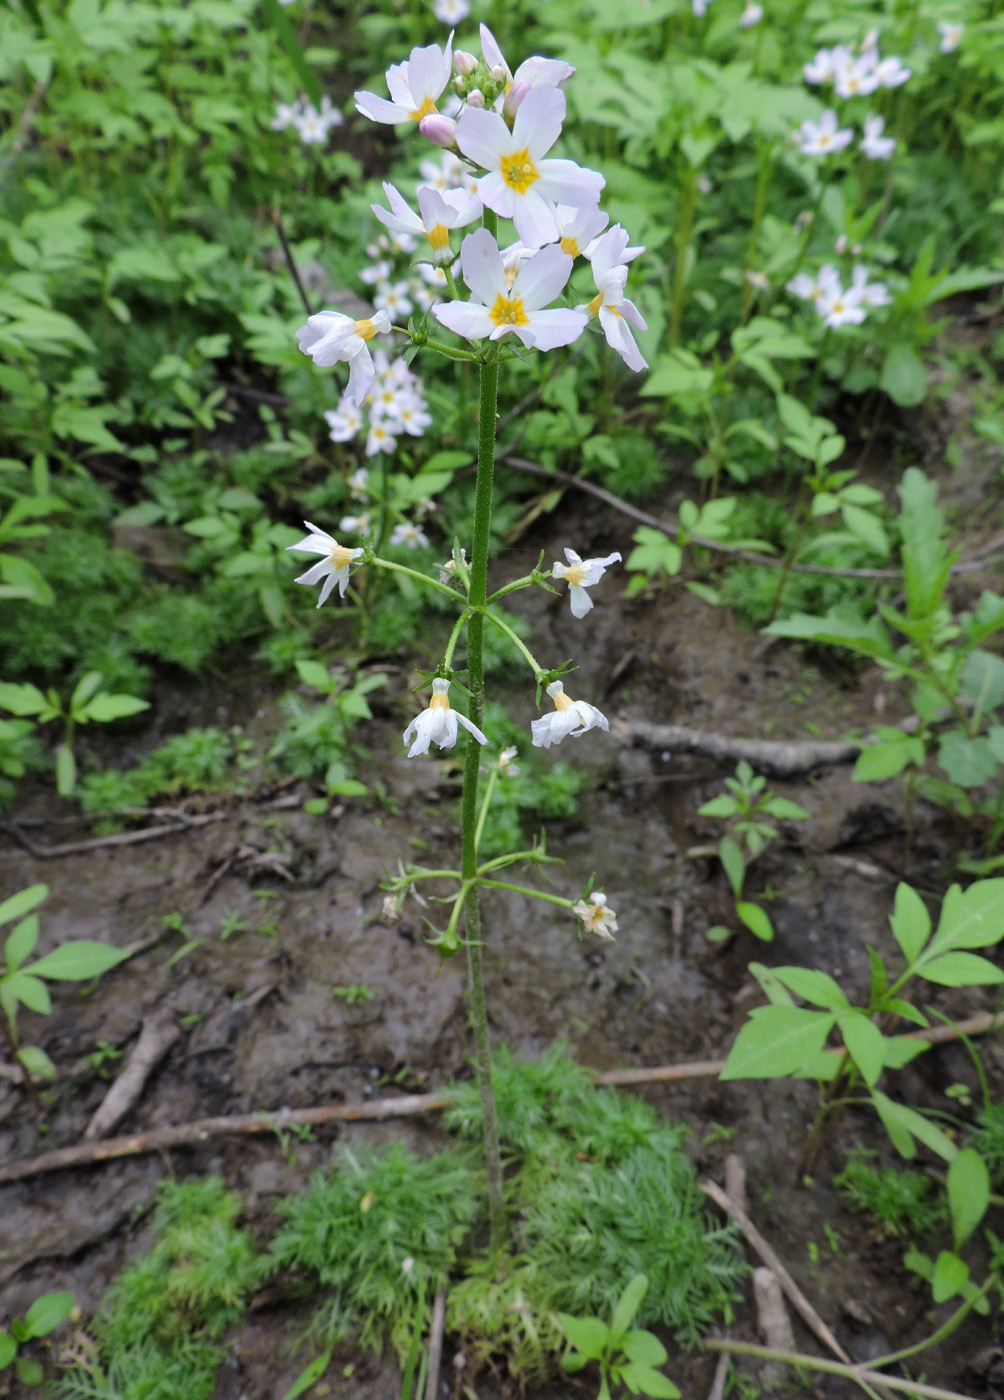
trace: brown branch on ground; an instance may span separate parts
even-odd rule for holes
[[[862,744],[848,741],[780,741],[747,739],[700,731],[679,725],[658,725],[635,717],[614,719],[611,731],[624,742],[674,752],[694,753],[720,760],[736,762],[744,759],[759,771],[778,777],[790,777],[806,773],[819,766],[854,762],[862,750]]]
[[[139,1100],[151,1074],[179,1038],[180,1032],[170,1013],[161,1013],[145,1018],[140,1035],[121,1072],[115,1080],[88,1124],[84,1134],[85,1141],[103,1138],[116,1127]]]
[[[445,1309],[446,1297],[445,1290],[440,1289],[435,1295],[430,1330],[427,1376],[425,1391],[425,1400],[438,1400],[440,1375],[445,1324]]]

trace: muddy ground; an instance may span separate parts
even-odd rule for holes
[[[49,1020],[31,1017],[31,1032],[61,1069],[56,1085],[34,1106],[16,1084],[0,1080],[0,1156],[6,1162],[77,1141],[111,1082],[89,1059],[99,1040],[128,1051],[147,1015],[166,1009],[182,1033],[119,1131],[134,1132],[211,1115],[301,1107],[433,1088],[467,1071],[462,959],[438,966],[415,907],[391,925],[380,920],[382,871],[414,855],[413,837],[430,844],[417,858],[451,863],[457,846],[455,762],[405,760],[399,734],[413,710],[411,666],[403,659],[359,735],[374,756],[364,778],[384,784],[388,800],[348,800],[325,818],[303,813],[306,784],[224,805],[225,819],[151,842],[42,860],[0,835],[0,895],[40,880],[52,891],[43,910],[43,949],[75,936],[125,945],[156,933],[175,912],[199,944],[172,963],[184,940],[171,932],[84,997],[63,989]],[[723,1057],[760,992],[746,969],[750,960],[821,967],[864,995],[868,944],[892,954],[888,917],[898,879],[939,892],[967,835],[934,810],[921,808],[912,850],[905,844],[902,800],[895,784],[854,785],[845,766],[770,785],[810,810],[756,866],[751,888],[772,891],[773,946],[742,933],[725,945],[708,944],[706,929],[731,917],[728,890],[717,863],[686,853],[717,830],[695,814],[730,772],[705,759],[652,752],[595,732],[559,754],[589,772],[576,821],[550,824],[549,848],[567,862],[554,876],[558,889],[574,894],[594,868],[621,920],[618,942],[576,941],[574,923],[548,905],[508,896],[488,899],[487,988],[495,1036],[530,1053],[566,1036],[584,1064],[601,1069]],[[534,618],[538,655],[581,664],[571,693],[596,701],[607,712],[751,737],[808,738],[807,721],[827,738],[893,718],[873,669],[857,673],[752,634],[679,587],[654,602],[619,600],[619,581],[608,574],[587,621],[575,622],[564,599],[523,594],[515,606]],[[794,1183],[795,1152],[815,1109],[814,1086],[704,1080],[637,1091],[694,1130],[690,1147],[702,1171],[720,1180],[726,1152],[746,1160],[751,1215],[853,1357],[867,1358],[903,1346],[932,1330],[935,1314],[901,1267],[902,1246],[877,1236],[843,1208],[830,1182],[856,1141],[892,1152],[866,1113],[847,1115],[810,1185]],[[149,1241],[146,1210],[163,1175],[219,1172],[245,1196],[255,1226],[270,1231],[275,1197],[302,1187],[338,1138],[437,1147],[443,1136],[434,1117],[318,1129],[313,1141],[223,1137],[163,1153],[64,1171],[0,1189],[0,1320],[21,1314],[41,1291],[71,1288],[87,1318],[114,1274]],[[304,1364],[287,1349],[304,1316],[263,1299],[231,1342],[217,1400],[278,1400]],[[136,751],[196,723],[242,724],[254,736],[275,721],[274,688],[253,670],[228,683],[167,683],[151,727],[134,735]],[[632,523],[581,497],[539,524],[494,566],[499,583],[570,542],[588,556],[630,547]],[[963,1049],[938,1047],[895,1077],[906,1103],[949,1110],[948,1086],[977,1080]],[[967,1325],[927,1362],[927,1378],[974,1396],[990,1394],[978,1354],[996,1339],[991,1322]],[[360,1358],[350,1381],[333,1366],[328,1395],[391,1400],[400,1393],[394,1365]],[[16,816],[35,843],[87,839],[88,828],[57,824],[54,802],[39,789],[27,792]],[[688,1399],[709,1394],[715,1360],[673,1350],[668,1369]],[[448,1341],[442,1394],[497,1398],[513,1391],[502,1379],[453,1371]],[[980,1048],[996,1096],[1004,1089],[1004,1042],[990,1038]],[[964,1016],[990,1003],[947,989],[933,999],[945,1015]],[[353,1008],[332,997],[331,985],[367,984],[375,998]],[[527,726],[534,713],[531,688],[513,685],[510,701]],[[753,1306],[741,1306],[733,1335],[759,1341]],[[815,1377],[812,1392],[835,1397],[858,1393],[844,1381]],[[221,941],[220,926],[234,912],[247,919],[248,930]],[[962,510],[983,495],[976,482],[955,483]],[[589,1396],[589,1387],[568,1381],[545,1394]],[[805,1351],[818,1346],[796,1320],[796,1340]],[[967,578],[967,594],[994,579]]]

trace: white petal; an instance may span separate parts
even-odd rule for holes
[[[321,589],[316,607],[319,608],[325,603],[332,592],[336,584],[338,571],[332,571],[325,579]]]
[[[488,170],[498,170],[502,154],[513,149],[513,137],[501,115],[487,109],[465,107],[459,119],[455,135],[459,150],[477,164]]]
[[[455,301],[437,305],[432,308],[433,315],[447,328],[470,340],[482,339],[491,336],[496,327],[484,306],[476,302],[466,302]]]
[[[612,309],[602,305],[599,312],[599,319],[608,343],[621,357],[629,368],[637,372],[647,367],[647,363],[641,353],[625,320]]]
[[[496,241],[486,229],[479,229],[464,238],[461,248],[461,265],[464,282],[475,296],[486,306],[493,306],[498,296],[508,296],[508,290],[502,258]]]
[[[525,245],[531,248],[539,248],[560,238],[560,230],[553,202],[543,197],[535,184],[520,196],[505,185],[505,189],[510,195],[511,217],[515,225],[518,236]],[[497,202],[493,203],[494,190],[486,191],[484,187],[488,182],[484,181],[480,189],[485,203],[498,211]]]
[[[478,181],[477,194],[482,203],[503,218],[513,218],[515,209],[521,202],[524,196],[519,196],[504,180],[499,171],[491,171]]]
[[[409,119],[407,111],[387,100],[369,92],[361,91],[354,94],[357,111],[371,120],[384,124],[396,124]]]
[[[524,343],[543,351],[554,349],[573,343],[583,332],[589,320],[585,314],[568,309],[554,309],[533,312],[530,316],[528,326],[515,329],[523,332],[520,337]]]
[[[408,83],[416,108],[421,106],[428,96],[434,100],[439,97],[445,87],[449,77],[449,62],[448,58],[444,71],[444,52],[438,44],[425,47],[412,49],[408,61]]]
[[[326,578],[332,571],[331,560],[326,558],[313,565],[303,574],[297,577],[294,581],[299,584],[313,586],[320,582],[322,578]]]
[[[555,143],[560,135],[567,108],[565,96],[558,88],[549,86],[532,87],[517,110],[511,139],[516,150],[528,149],[532,160],[537,163]],[[580,202],[572,199],[570,203]]]
[[[548,305],[557,299],[567,283],[573,269],[573,259],[556,244],[551,244],[538,252],[524,263],[513,284],[512,293],[522,297],[527,310],[535,311]]]
[[[363,342],[361,351],[353,356],[350,361],[350,373],[349,380],[345,393],[345,398],[357,407],[361,407],[370,391],[375,377],[373,362],[368,348]]]
[[[548,159],[538,162],[539,177],[538,184],[541,194],[557,203],[574,206],[596,206],[606,182],[602,174],[565,159]],[[559,93],[554,89],[538,89],[542,93]],[[523,107],[534,93],[530,93],[524,102]]]
[[[455,718],[468,732],[472,734],[477,741],[483,745],[488,743],[487,737],[484,734],[473,722],[458,712],[451,711]]]
[[[585,588],[577,584],[570,584],[569,595],[572,615],[579,619],[587,614],[594,606],[593,602]]]

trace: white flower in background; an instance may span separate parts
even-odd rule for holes
[[[357,516],[344,516],[339,524],[340,532],[357,534],[367,538],[371,532],[371,516],[367,513],[363,513]]]
[[[593,728],[609,729],[609,724],[605,716],[595,707],[583,701],[574,701],[564,693],[563,682],[556,680],[547,687],[546,693],[554,700],[555,711],[532,722],[532,745],[538,747],[547,748],[560,742],[570,734],[578,737]]]
[[[703,18],[712,0],[691,0],[691,6],[693,15],[699,18]]]
[[[367,285],[379,285],[388,281],[394,270],[393,262],[387,259],[380,259],[375,261],[369,266],[360,270],[358,274],[359,280]]]
[[[572,614],[577,618],[584,617],[595,605],[586,590],[599,582],[609,566],[623,558],[617,551],[604,558],[583,559],[573,550],[565,547],[566,564],[555,561],[552,568],[554,578],[567,580],[569,586],[569,596]]]
[[[424,403],[419,402],[413,403],[406,401],[399,403],[396,416],[396,420],[407,435],[417,437],[422,436],[432,423],[432,417],[424,408]]]
[[[479,229],[465,238],[461,250],[462,277],[473,295],[469,301],[451,301],[435,307],[433,313],[442,324],[467,339],[496,339],[513,332],[526,347],[549,350],[572,343],[584,330],[588,318],[580,312],[566,309],[542,309],[557,298],[568,281],[574,260],[554,244],[530,255],[510,283],[498,245],[487,229]]]
[[[507,93],[516,84],[524,84],[556,87],[573,75],[575,71],[574,67],[563,60],[551,59],[533,55],[520,64],[515,73],[511,71],[491,31],[482,23],[479,31],[484,62],[494,77],[505,82]]]
[[[964,33],[965,25],[960,22],[939,21],[937,27],[940,37],[940,52],[946,54],[955,50],[961,42]]]
[[[554,206],[561,204],[577,207],[596,205],[605,183],[604,176],[567,160],[545,158],[558,138],[566,111],[565,95],[556,87],[543,85],[530,89],[520,106],[511,131],[502,116],[491,110],[466,107],[457,123],[456,140],[461,152],[489,173],[479,179],[477,193],[485,205],[501,216],[513,220],[519,239],[529,247],[539,247],[561,237]]]
[[[291,104],[277,103],[275,115],[271,123],[271,130],[281,131],[286,129],[297,122],[302,112],[302,103],[299,99]]]
[[[844,61],[845,56],[850,62],[851,56],[848,50],[842,49],[828,50],[823,48],[816,53],[814,60],[803,65],[803,75],[806,82],[813,85],[817,85],[833,81],[839,64]]]
[[[440,300],[417,273],[408,278],[408,292],[409,298],[420,311],[427,312]]]
[[[738,22],[741,28],[745,29],[753,27],[759,23],[763,17],[764,11],[763,6],[756,0],[748,0]]]
[[[350,549],[340,545],[328,534],[308,521],[304,524],[311,533],[298,543],[288,546],[289,550],[318,554],[325,556],[296,579],[297,583],[312,586],[324,580],[316,607],[320,608],[330,595],[337,583],[340,597],[344,598],[348,587],[351,564],[362,557],[365,551],[361,548]]]
[[[500,775],[511,777],[517,776],[520,770],[518,765],[513,762],[518,751],[515,745],[502,750],[498,757],[497,766]]]
[[[859,324],[864,321],[866,315],[859,292],[853,289],[844,290],[839,282],[828,287],[816,301],[816,307],[826,327],[837,328],[846,324]]]
[[[365,450],[365,456],[371,457],[381,453],[393,453],[397,444],[397,438],[385,423],[381,421],[372,422],[368,432]]]
[[[744,273],[744,277],[748,284],[756,290],[766,294],[770,289],[770,283],[768,278],[763,272],[751,269],[747,269]]]
[[[839,97],[846,99],[873,93],[880,84],[875,58],[875,50],[869,50],[855,60],[848,57],[848,61],[837,66],[834,78],[835,91]]]
[[[580,256],[591,256],[590,247],[606,227],[610,217],[597,206],[585,206],[578,208],[571,206],[558,205],[555,212],[560,235],[559,242],[561,249],[574,259]]]
[[[403,740],[405,744],[411,743],[408,753],[408,758],[428,753],[430,744],[434,742],[442,749],[451,748],[456,744],[459,722],[482,746],[489,742],[482,731],[471,721],[451,708],[448,697],[449,682],[441,677],[432,681],[432,696],[430,706],[413,719],[404,731]]]
[[[590,302],[577,308],[591,317],[598,317],[607,342],[633,371],[639,371],[647,366],[628,326],[629,322],[639,329],[647,330],[647,324],[635,305],[624,296],[628,270],[625,262],[645,250],[641,247],[629,248],[627,232],[618,224],[592,243],[589,253],[597,294]]]
[[[786,290],[800,299],[816,301],[828,290],[839,285],[839,271],[830,264],[824,264],[815,275],[803,272],[798,274],[786,284]]]
[[[364,90],[354,94],[357,110],[370,119],[385,124],[395,124],[407,121],[418,123],[425,117],[437,112],[437,102],[452,77],[452,32],[444,49],[436,45],[413,48],[407,61],[391,66],[385,75],[392,101],[386,100]]]
[[[912,75],[912,70],[905,66],[897,56],[891,56],[877,63],[876,70],[879,85],[888,88],[897,87],[905,83]]]
[[[888,304],[892,301],[885,283],[879,282],[868,282],[868,271],[864,266],[858,265],[853,268],[851,287],[852,292],[862,305],[874,307],[880,307]]]
[[[470,5],[467,0],[433,0],[432,10],[435,18],[446,24],[454,25],[466,19],[470,12]]]
[[[467,166],[458,155],[451,151],[444,150],[439,161],[428,159],[421,161],[419,168],[423,183],[442,192],[451,189],[466,188],[470,173]]]
[[[384,182],[383,187],[391,208],[391,212],[376,204],[370,206],[376,216],[389,230],[426,238],[431,248],[433,259],[437,263],[451,262],[453,258],[449,237],[451,229],[465,227],[481,216],[483,208],[481,201],[462,190],[449,190],[442,193],[428,186],[419,186],[417,194],[421,216],[415,214],[406,201],[392,184]]]
[[[369,481],[370,470],[365,467],[360,467],[348,477],[347,484],[352,498],[364,502],[369,500],[370,493],[368,481]]]
[[[871,114],[864,119],[864,134],[859,144],[860,149],[869,160],[888,159],[894,154],[897,142],[896,137],[886,137],[882,135],[885,125],[884,118],[880,115]]]
[[[340,110],[333,105],[329,96],[323,95],[320,110],[308,102],[297,105],[299,109],[291,118],[291,122],[305,144],[319,144],[325,142],[331,129],[343,124],[344,119]]]
[[[586,932],[593,933],[606,941],[613,941],[613,935],[618,926],[616,913],[607,905],[605,893],[595,892],[589,896],[588,901],[581,900],[571,908],[582,922]]]
[[[822,156],[838,152],[844,148],[853,140],[854,132],[849,128],[839,129],[835,110],[826,108],[822,113],[818,124],[806,119],[794,134],[794,138],[802,154],[810,156]]]
[[[324,417],[328,424],[330,431],[329,435],[331,440],[338,442],[345,442],[354,439],[360,430],[363,422],[362,414],[358,408],[343,399],[337,410],[329,410],[324,413]]]
[[[424,532],[417,526],[409,522],[402,522],[395,526],[391,534],[389,542],[391,546],[402,546],[412,549],[429,546],[429,541]]]
[[[406,279],[395,283],[380,283],[374,297],[374,306],[386,314],[393,320],[406,317],[410,314],[413,308],[408,296],[408,283]]]
[[[342,313],[325,310],[309,317],[304,326],[297,329],[296,336],[300,350],[311,357],[318,366],[329,367],[341,361],[349,362],[350,369],[349,383],[344,397],[351,404],[359,406],[370,391],[375,375],[374,364],[367,344],[375,335],[390,333],[391,323],[386,311],[378,311],[374,317],[357,321]]]

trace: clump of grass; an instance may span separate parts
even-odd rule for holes
[[[61,1383],[58,1395],[69,1400],[205,1400],[215,1390],[215,1373],[224,1353],[217,1343],[227,1327],[241,1317],[248,1297],[264,1276],[268,1263],[256,1251],[251,1232],[235,1227],[241,1201],[216,1176],[202,1181],[163,1184],[154,1223],[157,1241],[149,1254],[135,1261],[114,1281],[104,1297],[92,1325],[98,1351],[92,1364],[77,1366]]]
[[[978,1112],[978,1125],[969,1132],[969,1143],[983,1156],[995,1188],[1000,1189],[1004,1184],[1004,1103],[989,1105]]]
[[[889,1234],[896,1237],[919,1239],[929,1235],[946,1219],[944,1201],[935,1184],[924,1172],[910,1169],[899,1171],[891,1167],[875,1167],[867,1160],[872,1154],[860,1149],[852,1153],[843,1171],[834,1178],[834,1185],[847,1205],[856,1212],[868,1215]]]
[[[357,1155],[345,1148],[331,1171],[318,1173],[306,1191],[278,1205],[285,1222],[271,1243],[272,1266],[307,1273],[313,1290],[325,1295],[310,1330],[328,1347],[352,1336],[359,1345],[379,1351],[388,1332],[400,1357],[407,1353],[419,1303],[446,1285],[461,1245],[480,1210],[478,1172],[451,1150],[424,1160],[395,1143],[382,1156],[368,1150]]]
[[[183,790],[213,790],[219,788],[230,774],[235,746],[232,736],[217,726],[190,729],[170,739],[153,751],[139,764],[128,770],[109,769],[85,775],[78,786],[78,797],[83,811],[90,813],[142,806],[158,795],[176,793]]]
[[[539,1265],[524,1257],[506,1257],[474,1262],[467,1276],[449,1291],[445,1325],[474,1369],[491,1364],[496,1356],[505,1356],[509,1371],[524,1384],[544,1383],[555,1371],[555,1359],[564,1349],[564,1335],[553,1313],[541,1310],[535,1300],[539,1294]]]

